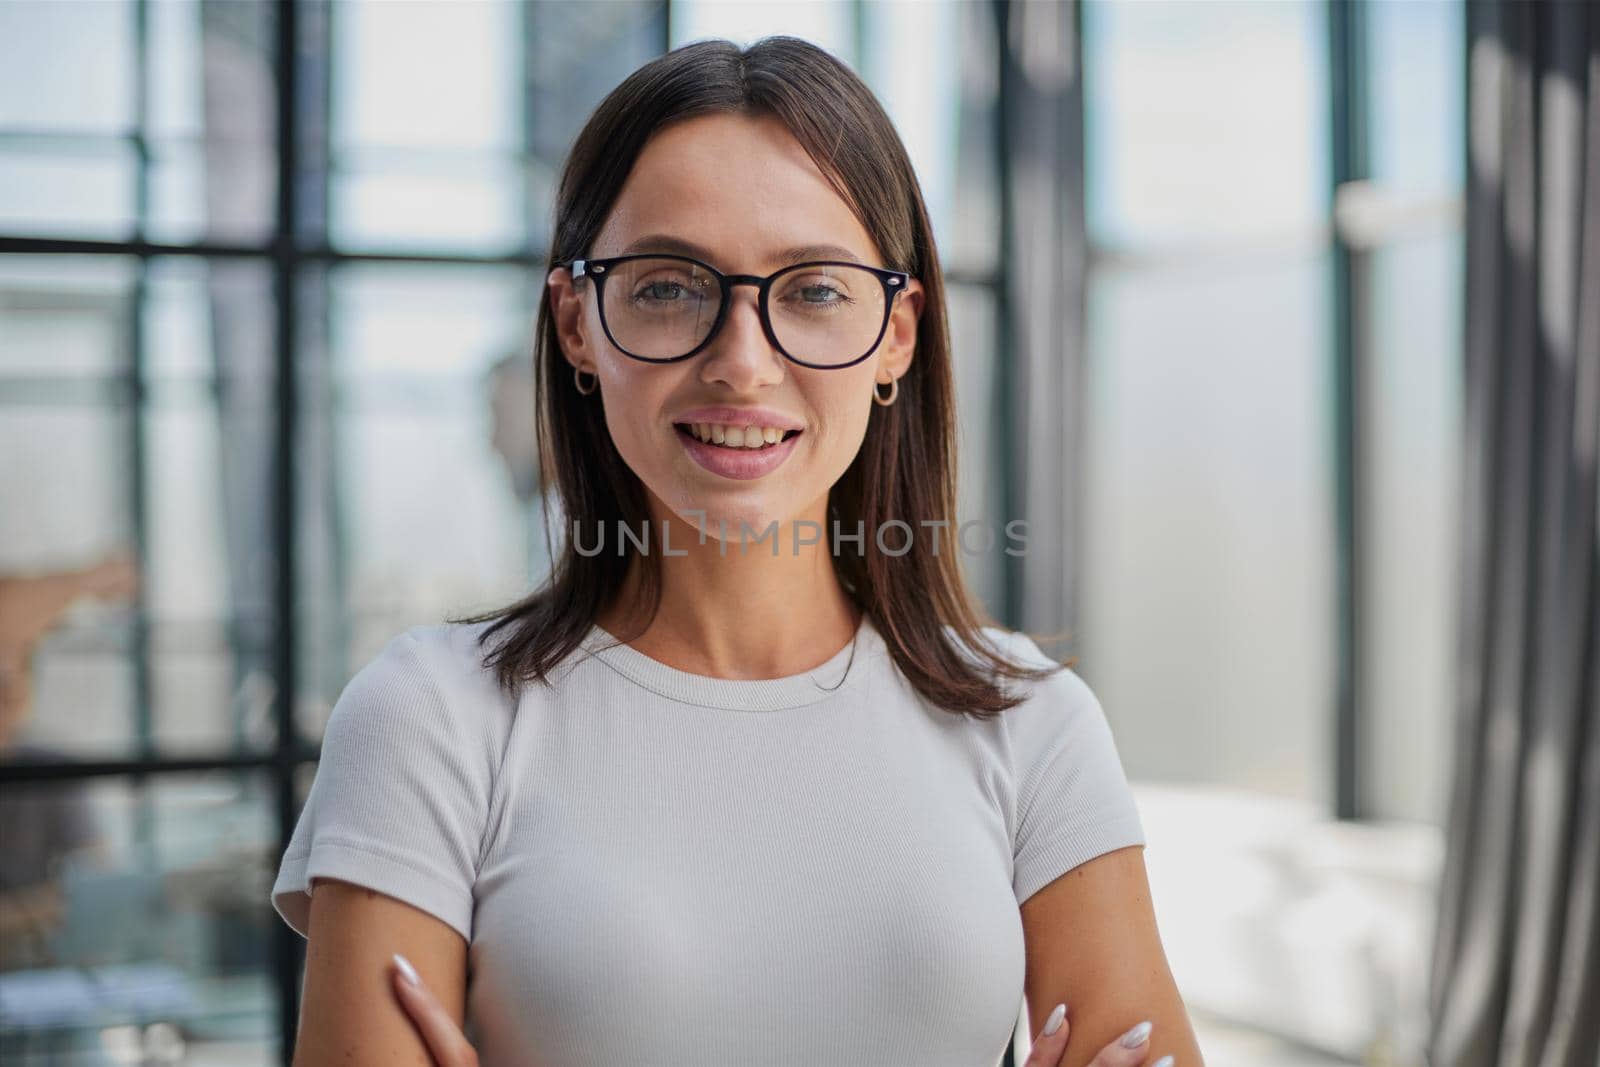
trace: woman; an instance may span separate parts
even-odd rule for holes
[[[552,258],[537,328],[538,402],[569,528],[550,581],[526,600],[486,616],[406,631],[352,679],[330,718],[318,773],[273,891],[279,913],[309,940],[297,1063],[674,1064],[996,1064],[1025,1002],[1037,1044],[1028,1064],[1202,1063],[1159,940],[1143,865],[1143,831],[1105,718],[1091,691],[1024,636],[983,625],[966,592],[950,537],[926,536],[954,516],[952,375],[940,268],[916,178],[891,123],[862,81],[824,51],[794,38],[769,38],[744,51],[723,40],[689,44],[639,69],[602,102],[576,141],[558,191]]]

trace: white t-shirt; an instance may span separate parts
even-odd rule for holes
[[[313,876],[364,884],[437,916],[469,940],[467,1030],[485,1067],[640,1067],[644,1065],[993,1065],[1000,1061],[1021,1012],[1025,960],[1019,904],[1059,875],[1100,854],[1146,841],[1107,719],[1089,687],[1069,668],[1033,685],[1023,703],[987,723],[925,703],[897,669],[878,630],[864,621],[855,641],[813,671],[771,680],[729,680],[687,673],[650,658],[596,627],[554,674],[552,688],[533,683],[513,702],[481,665],[480,624],[417,626],[395,638],[349,682],[331,714],[315,779],[271,894],[280,916],[305,935]],[[988,630],[1015,658],[1052,663],[1027,636]]]

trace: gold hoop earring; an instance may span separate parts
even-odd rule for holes
[[[575,367],[574,378],[576,390],[583,395],[591,395],[598,389],[598,375],[593,372],[589,372],[592,379],[591,385],[585,388],[582,376],[585,372],[582,367]]]
[[[894,403],[897,396],[898,386],[898,377],[892,377],[890,381],[890,388],[887,398],[877,390],[880,383],[874,383],[873,394],[874,401],[881,406],[888,406]]]

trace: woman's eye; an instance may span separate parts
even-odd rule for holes
[[[823,305],[845,303],[850,302],[848,294],[833,286],[819,283],[808,285],[795,286],[790,292],[797,294],[799,302],[810,304]]]
[[[670,302],[680,299],[688,288],[684,283],[676,281],[655,281],[639,286],[634,295],[634,299]]]

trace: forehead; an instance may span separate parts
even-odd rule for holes
[[[727,272],[767,272],[784,265],[784,251],[803,246],[835,244],[865,263],[878,264],[881,258],[869,233],[781,120],[771,116],[716,114],[675,122],[657,132],[641,151],[594,245],[595,256],[616,255],[646,235],[670,235],[711,252],[711,264]]]

